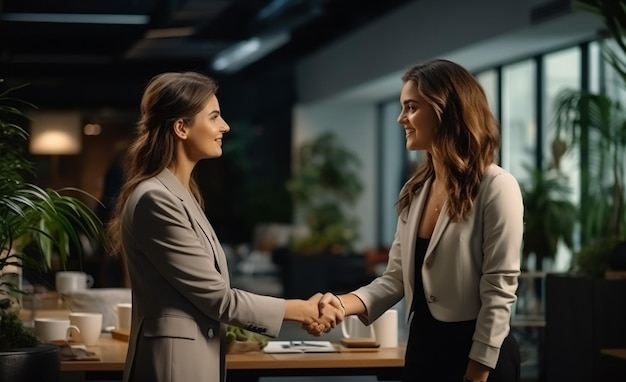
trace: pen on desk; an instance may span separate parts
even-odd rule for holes
[[[324,347],[327,346],[323,344],[313,343],[302,341],[290,341],[290,345],[293,346],[303,346],[320,347]]]

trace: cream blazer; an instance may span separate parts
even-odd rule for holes
[[[226,324],[232,324],[270,336],[276,336],[281,328],[286,303],[281,299],[254,294],[230,288],[226,257],[216,236],[204,213],[192,196],[167,168],[162,173],[139,184],[127,201],[122,216],[122,238],[132,289],[133,318],[123,381],[149,381],[212,382],[225,381],[225,336]]]
[[[415,292],[424,293],[431,313],[438,320],[448,322],[477,319],[469,357],[492,368],[496,365],[502,343],[510,329],[511,306],[515,301],[519,275],[523,232],[523,201],[518,183],[511,174],[494,164],[489,167],[484,176],[472,210],[464,221],[454,223],[450,221],[445,204],[436,223],[421,269],[424,289]],[[364,302],[368,313],[359,318],[368,325],[403,297],[407,305],[406,320],[408,321],[412,309],[408,309],[413,300],[415,245],[418,225],[431,184],[430,179],[414,196],[408,212],[398,219],[395,238],[390,250],[386,272],[371,283],[353,292]]]

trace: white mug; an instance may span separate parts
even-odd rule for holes
[[[80,330],[76,325],[70,325],[70,321],[66,319],[44,318],[36,318],[34,321],[34,333],[42,342],[63,341],[67,341],[69,338],[73,329],[79,334]]]
[[[381,348],[392,348],[398,346],[398,312],[394,309],[390,309],[384,313],[370,325],[366,326],[359,320],[357,316],[346,316],[341,325],[342,334],[344,338],[366,338],[375,340],[379,344]]]
[[[63,295],[67,295],[79,290],[83,290],[87,288],[91,288],[94,283],[94,278],[90,275],[83,272],[69,271],[61,271],[56,273],[55,277],[55,281],[56,289],[58,293]]]
[[[102,330],[102,323],[103,315],[100,313],[72,312],[69,315],[70,323],[78,327],[80,331],[76,340],[76,342],[80,342],[87,346],[92,346],[96,345],[101,334]]]
[[[345,317],[341,324],[341,328],[342,334],[344,338],[368,338],[375,339],[374,329],[372,325],[366,326],[361,322],[357,316],[352,315]]]
[[[382,348],[393,348],[398,346],[398,311],[394,309],[388,310],[372,323],[372,325],[376,341],[380,346]]]
[[[132,317],[132,303],[119,303],[113,308],[116,318],[116,329],[130,329]]]

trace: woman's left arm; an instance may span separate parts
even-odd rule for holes
[[[479,285],[481,304],[469,358],[490,368],[494,368],[498,359],[501,345],[509,332],[512,306],[516,300],[516,293],[520,271],[523,233],[523,201],[518,182],[510,173],[503,170],[486,181],[481,208],[483,223],[483,237],[482,248],[483,254],[482,273]]]

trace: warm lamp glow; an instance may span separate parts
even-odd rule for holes
[[[32,154],[43,155],[49,155],[76,154],[80,153],[82,144],[81,137],[81,115],[77,112],[42,112],[31,115],[31,126],[29,144],[29,149]]]

